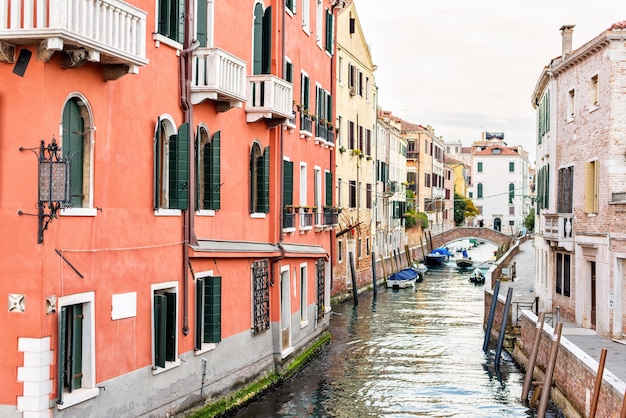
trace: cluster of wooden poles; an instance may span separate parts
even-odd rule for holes
[[[400,250],[398,249],[392,251],[388,259],[391,260],[391,265],[392,271],[388,276],[387,274],[385,261],[388,260],[383,257],[382,260],[382,268],[384,277],[387,278],[392,274],[399,271],[405,267],[400,266],[402,262]],[[358,306],[358,291],[356,277],[356,272],[353,253],[349,253],[349,258],[352,281],[353,297],[355,306]],[[376,254],[372,251],[372,280],[374,297],[377,295],[377,286],[376,259]],[[405,255],[407,264],[407,268],[412,266],[413,262],[410,251],[409,246],[405,244]]]
[[[547,410],[554,371],[561,338],[563,322],[557,322],[552,340],[548,365],[545,371],[543,381],[533,381],[533,375],[541,340],[546,313],[542,312],[538,316],[531,353],[526,366],[526,371],[521,398],[522,402],[532,407],[538,406],[536,418],[544,418]],[[498,369],[501,352],[506,331],[509,311],[511,303],[513,288],[509,288],[507,295],[494,362],[496,369]],[[595,383],[589,418],[595,418],[606,358],[607,351],[604,347],[601,352],[600,360]],[[495,285],[491,307],[486,329],[483,350],[487,352],[493,320],[497,303],[500,281],[496,281]],[[626,418],[626,394],[625,392],[620,415],[620,418]],[[531,386],[535,386],[530,403],[528,399]]]

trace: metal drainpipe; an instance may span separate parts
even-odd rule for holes
[[[195,197],[195,167],[193,134],[190,138],[189,158],[188,209],[184,211],[183,217],[184,243],[182,247],[183,253],[182,273],[183,279],[182,285],[183,291],[183,326],[182,331],[184,335],[189,335],[189,317],[188,313],[189,305],[189,291],[188,287],[189,273],[189,248],[190,244],[197,244],[193,226],[193,217]],[[189,102],[191,80],[190,75],[192,65],[192,57],[191,52],[197,48],[199,44],[193,37],[191,31],[193,27],[193,2],[189,0],[185,4],[185,33],[184,48],[180,55],[179,60],[180,104],[184,114],[184,122],[189,124],[190,133],[192,130],[193,115],[191,106]]]

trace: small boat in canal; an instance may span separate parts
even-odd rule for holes
[[[445,264],[453,254],[450,251],[443,247],[438,247],[440,248],[436,248],[429,253],[425,255],[425,260],[427,265],[433,265],[431,266],[441,265]]]
[[[478,284],[484,284],[485,282],[485,276],[483,272],[478,268],[477,268],[470,274],[469,279],[470,283]]]
[[[420,274],[416,270],[412,268],[406,268],[404,269],[392,274],[387,280],[387,287],[395,289],[404,288],[410,287],[414,285],[419,278],[421,278]]]
[[[428,267],[423,263],[416,263],[418,264],[413,264],[413,266],[411,268],[416,271],[417,271],[420,276],[420,278],[423,278],[424,274],[428,271]]]
[[[464,269],[468,269],[472,268],[474,264],[472,260],[469,256],[466,250],[463,250],[462,254],[462,258],[456,259],[456,263],[458,268]]]

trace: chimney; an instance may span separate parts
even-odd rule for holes
[[[570,55],[572,52],[572,44],[573,30],[576,25],[563,25],[560,29],[562,36],[562,60],[565,60],[567,55]]]

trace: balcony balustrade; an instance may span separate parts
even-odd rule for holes
[[[544,214],[543,219],[543,231],[544,239],[551,241],[557,246],[565,249],[571,251],[573,250],[573,222],[574,218],[572,214]]]
[[[283,214],[283,229],[288,229],[295,228],[295,216],[297,215],[291,212],[284,211]]]
[[[331,127],[329,127],[327,123],[321,121],[317,121],[315,129],[315,137],[316,141],[334,144],[334,135]]]
[[[263,118],[268,119],[278,119],[278,124],[293,116],[292,107],[293,88],[292,84],[273,75],[253,75],[247,77],[247,99],[245,109],[247,122],[255,122]]]
[[[313,122],[311,116],[302,112],[300,114],[300,134],[302,138],[310,138],[313,134]]]
[[[323,214],[323,224],[329,226],[333,226],[338,225],[338,215],[337,211],[324,211]]]
[[[5,53],[0,55],[0,61],[15,62],[15,45],[39,44],[39,59],[47,62],[55,51],[64,51],[63,65],[67,68],[77,67],[86,61],[98,62],[118,66],[109,76],[105,71],[105,79],[114,79],[126,73],[137,73],[139,66],[147,65],[146,50],[146,19],[147,13],[125,2],[117,0],[2,0],[0,4],[0,50]],[[121,73],[113,78],[115,72]]]
[[[311,228],[313,224],[313,213],[300,213],[300,227],[307,228]]]
[[[233,107],[241,107],[242,103],[246,101],[246,62],[219,48],[199,48],[193,51],[193,64],[191,86],[191,100],[194,105],[206,100],[213,100],[228,104],[223,111]]]

